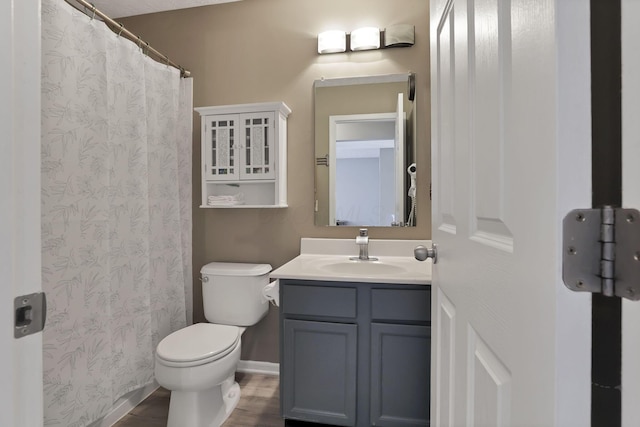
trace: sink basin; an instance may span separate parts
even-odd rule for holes
[[[365,261],[357,259],[358,248],[353,239],[329,239],[301,238],[301,254],[270,273],[270,279],[303,280],[397,284],[431,284],[431,262],[421,262],[416,260],[413,255],[414,248],[418,245],[430,246],[432,242],[424,240],[380,240],[370,239],[369,253],[378,260]]]
[[[351,261],[338,262],[324,265],[322,268],[334,273],[363,275],[378,274],[390,275],[402,273],[406,270],[398,266],[376,261],[361,261],[349,260]]]

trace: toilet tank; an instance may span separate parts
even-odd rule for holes
[[[263,288],[268,284],[268,275],[272,268],[269,264],[226,263],[221,262],[214,262],[204,265],[201,270],[204,317],[211,323],[241,326],[250,326],[255,324],[267,314],[269,305],[268,301],[262,295]]]

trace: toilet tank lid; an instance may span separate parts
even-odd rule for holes
[[[260,276],[269,273],[272,269],[271,265],[267,264],[234,263],[220,262],[211,262],[202,267],[201,274],[206,275],[237,276]]]

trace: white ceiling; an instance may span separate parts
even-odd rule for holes
[[[171,10],[195,7],[231,2],[240,0],[132,0],[90,0],[100,11],[112,18],[117,18]]]

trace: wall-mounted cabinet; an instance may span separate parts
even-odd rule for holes
[[[291,111],[287,105],[282,102],[243,104],[194,108],[201,115],[202,151],[202,208],[274,208],[287,207],[287,118]]]

